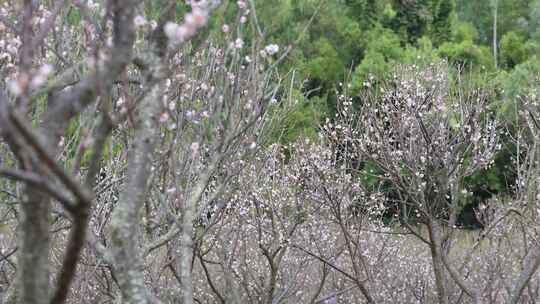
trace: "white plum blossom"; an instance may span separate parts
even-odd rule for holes
[[[238,49],[242,49],[244,46],[244,42],[241,38],[237,38],[234,43],[234,48]]]
[[[45,64],[39,68],[37,72],[32,79],[31,84],[31,86],[34,90],[44,84],[49,76],[53,71],[53,67],[49,64]]]
[[[208,20],[208,11],[202,7],[198,6],[193,8],[191,13],[186,14],[184,19],[184,23],[180,25],[176,23],[172,22],[167,22],[164,27],[164,31],[171,44],[174,45],[179,44],[193,37],[199,28],[205,26]]]
[[[169,40],[170,42],[174,44],[183,42],[187,37],[188,36],[188,32],[186,27],[185,26],[181,26],[173,22],[167,22],[164,26],[164,30],[165,34]]]
[[[246,9],[247,7],[247,3],[244,1],[240,0],[236,2],[238,3],[237,4],[238,8],[242,9]]]
[[[222,27],[222,31],[223,33],[227,33],[231,30],[230,29],[229,25],[225,24],[223,24]]]
[[[142,27],[146,26],[148,23],[148,22],[143,16],[139,15],[137,15],[134,19],[134,23],[135,27],[139,28]]]
[[[21,96],[24,91],[24,89],[19,80],[11,80],[7,82],[8,88],[8,90],[15,96]]]
[[[202,27],[207,24],[208,16],[208,12],[199,7],[194,7],[191,13],[188,13],[185,18],[185,22],[186,26],[192,26],[192,25],[198,28]]]
[[[163,123],[167,121],[169,118],[169,114],[166,112],[162,112],[159,118],[159,122]]]
[[[192,157],[194,157],[198,154],[199,148],[199,143],[197,142],[193,142],[190,147],[191,153],[192,153]]]
[[[264,50],[267,54],[271,56],[279,52],[279,46],[276,44],[270,44],[266,46]]]
[[[90,0],[87,2],[87,6],[90,10],[95,11],[99,9],[99,3],[96,1]]]

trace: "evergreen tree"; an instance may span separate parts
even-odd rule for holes
[[[517,65],[523,62],[527,59],[527,53],[525,47],[525,42],[522,36],[519,35],[515,32],[512,31],[505,34],[502,38],[500,42],[500,59],[502,68],[513,69]]]
[[[391,21],[391,26],[394,31],[399,34],[403,44],[416,42],[416,40],[426,34],[430,23],[429,20],[431,19],[429,0],[423,0],[409,1],[405,0],[394,0],[393,3],[396,14],[395,18]]]
[[[432,30],[431,39],[435,46],[438,46],[445,42],[450,41],[452,33],[453,21],[455,13],[455,0],[440,0],[436,2],[437,6],[432,8],[433,13]]]
[[[374,26],[381,21],[384,10],[384,6],[386,1],[358,0],[346,0],[345,3],[349,8],[350,14],[352,18],[356,20],[360,24],[362,29],[366,30],[370,29]]]

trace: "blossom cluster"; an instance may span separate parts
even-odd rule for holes
[[[42,86],[46,82],[48,77],[52,74],[53,70],[53,66],[46,64],[35,70],[30,76],[24,72],[15,79],[8,81],[8,87],[9,91],[15,96],[20,96],[28,90],[35,90]]]
[[[192,11],[185,15],[183,24],[179,24],[172,22],[167,22],[164,26],[164,31],[169,40],[172,45],[177,45],[190,39],[194,36],[197,30],[205,26],[208,20],[209,9],[207,5],[203,2],[196,5],[192,5]]]

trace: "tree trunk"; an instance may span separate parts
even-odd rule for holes
[[[498,0],[494,0],[492,1],[493,9],[493,54],[495,66],[496,70],[498,67],[498,52],[497,33],[497,26],[498,20],[497,22],[498,16]]]
[[[49,255],[50,245],[49,226],[50,202],[49,197],[30,186],[25,186],[23,200],[20,204],[21,216],[19,227],[19,245],[20,249],[18,256],[18,279],[16,285],[17,291],[17,302],[27,304],[44,304],[48,302],[49,280],[50,271],[49,266]]]
[[[134,142],[129,152],[130,154],[128,164],[127,179],[119,200],[113,212],[111,223],[111,252],[115,263],[114,271],[120,287],[123,303],[138,304],[145,304],[149,303],[147,291],[144,284],[143,263],[139,243],[139,225],[140,211],[147,197],[149,177],[151,173],[151,162],[156,139],[159,135],[158,117],[161,107],[160,97],[161,87],[157,84],[141,102],[135,128]]]
[[[515,283],[512,291],[510,301],[507,303],[515,304],[519,303],[523,291],[535,273],[538,269],[540,265],[540,246],[534,246],[530,250],[528,255],[525,258],[523,264],[523,269]]]
[[[447,282],[444,269],[444,266],[441,254],[441,227],[436,219],[431,219],[428,224],[428,228],[430,241],[430,247],[432,259],[433,268],[438,298],[438,302],[441,304],[448,304],[447,286]]]
[[[216,156],[208,165],[205,170],[201,175],[199,180],[186,201],[182,209],[182,215],[181,224],[182,228],[181,243],[180,268],[180,274],[183,290],[183,304],[193,304],[193,298],[192,265],[194,245],[194,230],[193,225],[196,214],[197,206],[217,165],[221,160],[221,156]]]

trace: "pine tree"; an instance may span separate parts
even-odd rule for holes
[[[450,41],[454,15],[455,15],[455,6],[456,8],[455,0],[438,0],[436,7],[432,7],[433,13],[433,18],[431,30],[431,39],[435,46],[438,46],[445,42]]]
[[[409,1],[405,0],[393,0],[393,6],[397,14],[391,24],[392,29],[400,35],[402,41],[413,44],[417,41],[416,40],[426,34],[429,24],[429,19],[431,18],[429,0],[423,0]]]
[[[355,20],[360,23],[362,29],[366,30],[370,29],[380,22],[382,14],[384,7],[385,1],[361,0],[347,0],[345,3],[348,7],[350,11],[351,17]]]

